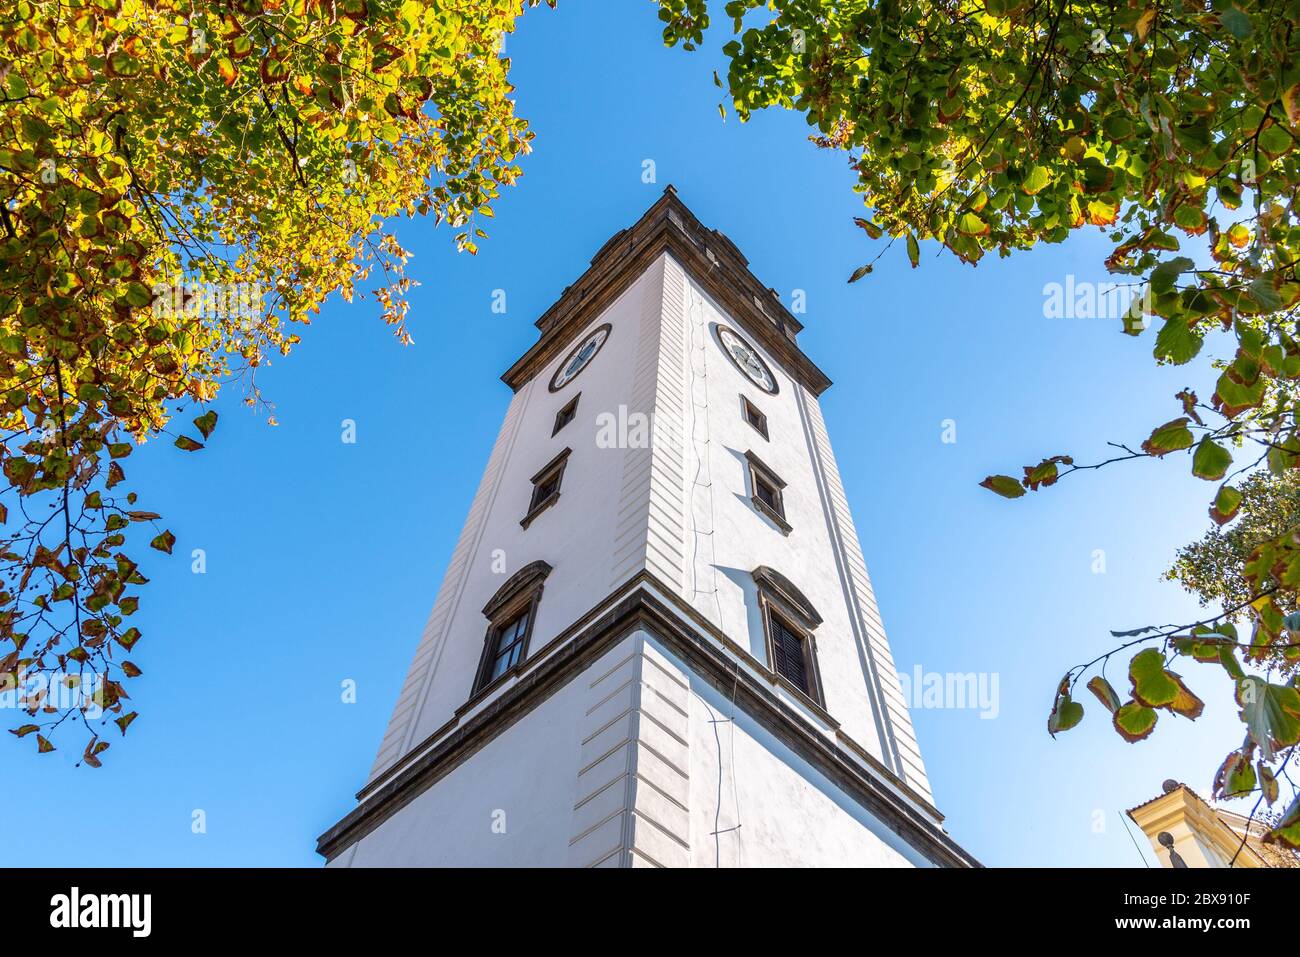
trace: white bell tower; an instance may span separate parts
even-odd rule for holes
[[[502,377],[514,394],[369,777],[354,810],[320,837],[318,848],[332,866],[972,866],[977,863],[941,828],[817,399],[831,382],[797,347],[800,324],[749,271],[745,257],[725,235],[700,224],[670,187],[637,223],[608,240],[583,274],[537,322],[541,338]]]

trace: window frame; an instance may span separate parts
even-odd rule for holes
[[[476,690],[490,685],[518,669],[526,656],[529,635],[533,624],[534,612],[533,601],[521,603],[504,616],[500,624],[492,626],[486,639]],[[508,648],[518,647],[518,653],[514,661],[508,665],[499,675],[493,676],[492,672],[503,655],[502,641],[508,630],[513,629],[526,615],[522,632],[516,639],[510,642]]]
[[[553,568],[545,561],[535,561],[516,572],[494,595],[481,611],[489,621],[470,697],[472,699],[518,673],[528,660],[528,652],[536,622],[536,616],[543,590],[543,582]],[[523,613],[529,616],[523,634],[518,640],[519,650],[518,659],[498,676],[491,677],[491,667],[498,656],[500,639],[505,628],[515,623]]]
[[[763,623],[763,648],[767,655],[767,666],[777,683],[812,702],[822,710],[826,710],[826,700],[822,688],[822,672],[818,666],[818,655],[816,651],[816,638],[811,627],[802,616],[767,589],[759,588],[758,605],[762,607]],[[803,673],[809,682],[809,687],[803,688],[777,669],[775,628],[771,626],[775,619],[799,642],[803,657]]]
[[[770,441],[767,416],[745,394],[740,394],[742,418],[763,437],[766,441]]]
[[[582,394],[580,391],[576,395],[557,411],[554,425],[552,433],[552,437],[556,435],[562,429],[576,419],[576,411]]]
[[[787,536],[793,528],[787,519],[784,501],[784,493],[787,483],[751,451],[747,450],[744,454],[748,464],[750,491],[750,500],[757,510],[775,524]],[[758,491],[760,482],[772,489],[775,505],[770,505],[760,497]]]
[[[773,678],[784,687],[799,694],[824,712],[826,707],[819,665],[814,631],[822,619],[803,595],[781,575],[763,566],[752,572],[758,588],[758,595],[763,626],[766,664]],[[808,688],[802,688],[778,670],[773,623],[774,619],[800,642]]]
[[[556,503],[560,495],[563,477],[572,448],[565,448],[531,478],[532,488],[528,510],[519,523],[526,530],[537,516]],[[543,495],[538,493],[554,479],[554,488]]]

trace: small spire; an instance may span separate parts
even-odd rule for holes
[[[664,189],[664,194],[670,194],[677,195],[677,190],[673,184],[669,183]]]

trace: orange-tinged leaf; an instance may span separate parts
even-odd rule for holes
[[[1135,701],[1130,701],[1119,708],[1113,715],[1113,725],[1116,730],[1126,741],[1133,743],[1148,737],[1154,729],[1158,717],[1155,711]]]
[[[1143,12],[1139,17],[1135,25],[1136,33],[1140,40],[1144,40],[1149,34],[1156,17],[1157,9],[1151,8]]]

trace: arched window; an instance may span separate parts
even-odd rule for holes
[[[536,561],[525,566],[509,578],[482,609],[489,623],[472,693],[476,694],[519,670],[525,659],[545,579],[553,569],[545,561]]]
[[[781,683],[801,693],[820,706],[825,706],[817,662],[814,630],[822,622],[822,618],[806,597],[783,575],[767,566],[760,566],[751,572],[757,586],[765,637],[768,665]]]

